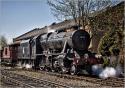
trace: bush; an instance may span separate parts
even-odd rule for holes
[[[114,27],[111,28],[110,26],[110,30],[106,33],[105,34],[102,38],[99,43],[98,50],[99,53],[105,56],[115,55],[115,56],[119,55],[120,51],[120,47],[122,46],[123,33],[122,29],[121,29],[117,27],[118,28]]]
[[[111,54],[116,56],[119,55],[120,50],[118,46],[115,44],[111,46],[109,50],[111,53]]]
[[[109,66],[110,62],[108,57],[103,57],[104,63],[103,61],[103,65],[104,67]]]
[[[111,54],[110,50],[109,49],[114,43],[115,39],[113,35],[114,35],[114,32],[112,31],[110,31],[106,33],[102,38],[99,43],[98,50],[99,53],[105,56],[110,56]]]

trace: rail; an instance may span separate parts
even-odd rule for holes
[[[2,69],[1,73],[4,77],[5,75],[7,79],[10,79],[19,84],[22,85],[22,84],[31,88],[42,87],[58,87],[67,88],[71,88],[71,86],[64,84],[63,84],[59,83],[61,84],[53,82],[48,80],[35,78],[36,77],[30,77],[26,76],[13,73],[6,70],[7,71],[3,70]]]

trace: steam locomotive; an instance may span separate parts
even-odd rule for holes
[[[89,33],[84,30],[78,30],[78,28],[74,27],[70,30],[59,30],[54,32],[46,33],[39,35],[38,35],[31,39],[25,40],[22,41],[18,47],[17,61],[17,65],[21,67],[25,67],[28,66],[32,68],[37,69],[49,71],[53,71],[57,72],[68,73],[66,72],[73,74],[71,75],[77,74],[83,71],[84,69],[87,73],[91,74],[92,71],[91,70],[92,65],[102,63],[102,59],[96,58],[94,54],[87,50],[90,44],[90,40],[91,41]]]

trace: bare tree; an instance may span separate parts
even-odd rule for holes
[[[4,36],[0,36],[0,48],[1,48],[7,45],[7,40]]]
[[[106,7],[111,5],[111,0],[47,0],[47,2],[50,7],[52,11],[52,13],[56,18],[60,20],[69,19],[74,19],[76,23],[76,24],[80,25],[81,24],[84,28],[87,23],[88,25],[89,19],[89,15],[94,12],[97,11],[104,9]]]

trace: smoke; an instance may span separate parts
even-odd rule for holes
[[[29,64],[26,64],[25,68],[26,66],[26,69],[32,68],[33,67]]]
[[[116,76],[124,76],[123,72],[124,68],[123,70],[122,68],[119,64],[116,68]]]
[[[48,30],[48,33],[53,32],[55,32],[55,30]]]
[[[48,25],[47,27],[47,31],[48,33],[53,32],[55,32],[55,30],[51,29]]]
[[[103,66],[100,64],[96,64],[98,65],[93,65],[92,68],[93,75],[94,75],[98,76],[103,70]]]
[[[92,67],[93,75],[99,76],[99,78],[104,79],[106,79],[110,77],[118,77],[122,74],[122,70],[120,66],[115,67],[117,68],[111,67],[105,67],[104,69],[102,65],[93,65]]]
[[[99,75],[100,78],[105,79],[109,77],[116,77],[116,70],[112,67],[106,67]]]

